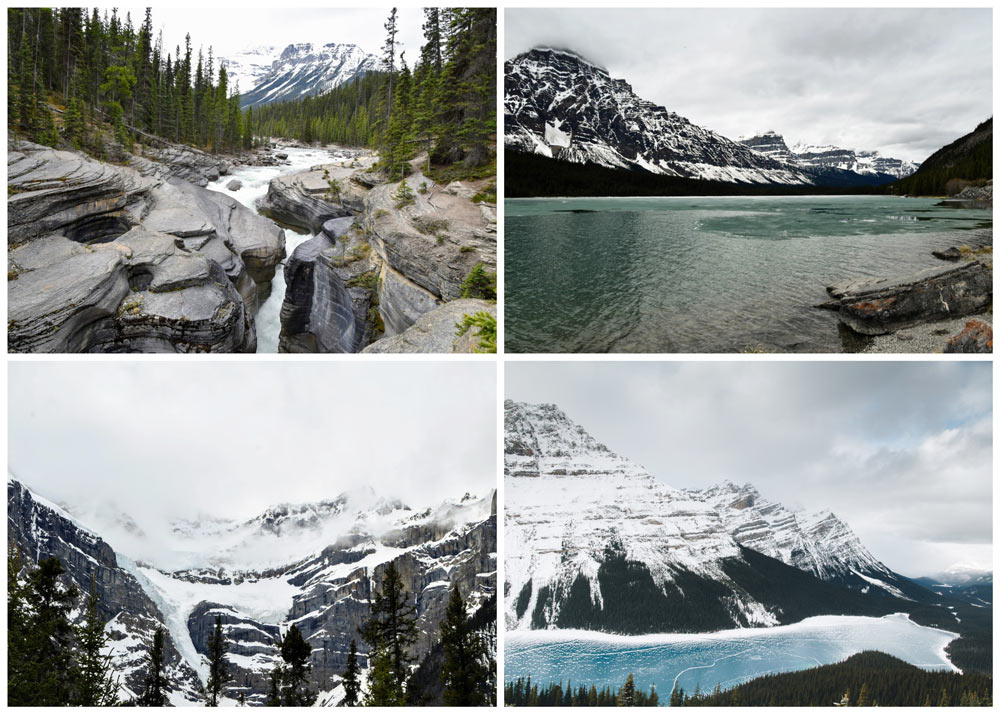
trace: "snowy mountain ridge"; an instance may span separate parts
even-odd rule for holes
[[[672,488],[599,443],[555,406],[506,402],[505,411],[505,617],[508,630],[559,626],[573,599],[587,591],[595,609],[602,610],[610,580],[609,553],[641,566],[661,592],[686,591],[688,582],[723,584],[729,595],[713,594],[736,626],[774,625],[782,615],[781,608],[766,604],[737,582],[733,568],[746,568],[746,548],[838,588],[846,587],[864,595],[876,590],[891,598],[907,599],[897,576],[867,550],[847,524],[828,511],[800,514],[762,498],[753,486],[727,482],[702,490]]]
[[[231,699],[243,692],[249,704],[263,704],[270,672],[279,658],[275,641],[294,621],[313,646],[313,687],[321,691],[321,702],[335,704],[343,694],[339,683],[351,639],[357,639],[362,656],[367,650],[356,634],[387,564],[394,562],[417,608],[419,637],[412,651],[419,659],[434,647],[452,584],[459,586],[471,614],[496,592],[496,493],[449,500],[417,514],[396,501],[375,498],[373,491],[360,509],[351,508],[349,496],[297,506],[275,506],[241,524],[229,544],[247,540],[241,555],[259,554],[258,564],[243,560],[217,565],[170,570],[135,560],[114,548],[67,511],[42,499],[8,475],[8,537],[34,562],[51,555],[59,558],[78,588],[87,590],[93,574],[111,642],[108,651],[114,658],[130,697],[141,686],[145,657],[157,625],[167,630],[167,661],[178,687],[171,693],[172,704],[197,702],[197,687],[207,674],[202,658],[216,614],[221,615],[230,648],[227,658],[235,675],[228,694]],[[186,538],[207,553],[224,534],[226,521],[216,518],[195,526]],[[304,535],[295,544],[309,547],[295,554],[294,559],[275,565],[274,526],[283,536]]]
[[[827,169],[837,169],[865,176],[883,176],[889,179],[903,178],[915,172],[919,167],[919,163],[881,156],[879,152],[847,149],[831,145],[820,146],[797,143],[791,149],[787,146],[783,136],[772,130],[761,134],[740,138],[739,141],[763,155],[807,169],[821,171]]]
[[[321,45],[306,42],[290,44],[282,49],[267,47],[251,49],[223,60],[240,77],[241,103],[243,107],[297,99],[310,95],[321,94],[378,68],[378,59],[352,43],[328,43]]]
[[[542,155],[576,163],[592,163],[612,168],[643,169],[655,174],[748,183],[810,184],[808,176],[794,167],[762,155],[637,96],[625,80],[612,78],[607,70],[588,61],[572,50],[536,48],[505,62],[505,145],[512,150]]]

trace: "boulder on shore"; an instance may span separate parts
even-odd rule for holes
[[[849,279],[830,286],[826,289],[833,299],[819,306],[836,310],[842,322],[856,332],[867,335],[887,334],[902,328],[926,322],[969,315],[985,309],[992,304],[992,270],[980,261],[972,261],[959,265],[927,269],[910,276]]]
[[[992,353],[992,325],[982,320],[969,320],[963,330],[949,339],[944,349],[944,353]]]

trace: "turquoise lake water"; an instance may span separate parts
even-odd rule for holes
[[[533,684],[566,683],[620,687],[631,672],[637,687],[647,691],[654,685],[662,705],[668,703],[670,691],[677,685],[690,695],[697,687],[708,692],[718,685],[724,690],[764,674],[793,671],[839,662],[860,651],[879,650],[929,670],[955,671],[942,650],[956,636],[952,633],[917,625],[901,614],[877,618],[846,616],[812,617],[795,624],[781,627],[737,630],[699,635],[673,635],[619,636],[576,631],[506,632],[504,651],[504,677],[506,682],[530,676]]]
[[[942,265],[930,252],[974,240],[976,232],[992,227],[992,211],[941,207],[938,200],[864,196],[795,197],[685,197],[546,199],[505,200],[505,349],[514,352],[732,352],[754,347],[803,352],[839,352],[850,348],[849,336],[842,337],[835,314],[812,307],[827,298],[825,286],[845,278],[903,274]]]

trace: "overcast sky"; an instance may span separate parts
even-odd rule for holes
[[[609,70],[612,77],[626,79],[640,97],[662,105],[699,125],[732,138],[773,130],[784,135],[787,143],[831,144],[854,149],[876,149],[888,156],[918,161],[967,132],[992,115],[992,17],[990,9],[566,9],[517,9],[505,10],[505,59],[536,46],[570,48]]]
[[[449,362],[254,362],[18,362],[9,364],[9,471],[48,499],[67,504],[96,498],[111,499],[135,519],[193,516],[200,512],[223,517],[250,518],[272,504],[332,498],[347,490],[368,484],[380,495],[399,498],[415,509],[468,493],[488,494],[496,485],[496,374],[494,363]]]
[[[535,403],[553,403],[613,451],[646,467],[654,476],[675,487],[701,488],[726,480],[753,483],[765,498],[810,511],[829,509],[848,522],[869,549],[894,570],[910,576],[935,574],[961,562],[992,570],[992,376],[989,362],[591,362],[515,362],[505,365],[506,398]]]
[[[228,6],[215,2],[212,7],[192,7],[152,6],[153,33],[163,32],[164,51],[173,54],[178,45],[183,49],[186,34],[190,32],[195,55],[199,47],[213,47],[215,56],[226,56],[255,46],[270,45],[282,47],[292,43],[310,42],[320,45],[333,42],[357,44],[366,52],[380,56],[385,36],[384,24],[392,7],[340,8],[292,7],[266,7]],[[417,56],[422,42],[423,9],[416,7],[399,7],[397,19],[399,31],[398,39],[410,65]],[[145,8],[119,7],[119,13],[131,12],[133,25],[140,25],[144,17]]]

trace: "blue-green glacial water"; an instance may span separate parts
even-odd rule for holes
[[[903,274],[943,265],[930,251],[982,240],[983,232],[992,228],[992,211],[938,206],[939,200],[872,196],[784,196],[780,197],[684,197],[515,199],[505,201],[504,273],[505,349],[516,352],[730,352],[763,347],[774,351],[837,352],[851,349],[850,335],[841,335],[835,314],[812,307],[828,298],[824,287],[845,278]]]
[[[661,704],[668,704],[670,691],[677,685],[690,695],[697,687],[708,692],[718,685],[724,690],[766,674],[795,671],[838,662],[864,650],[878,650],[929,670],[954,670],[943,649],[957,634],[918,625],[902,613],[878,618],[850,616],[820,616],[787,626],[724,631],[715,633],[624,636],[578,631],[521,631],[505,633],[504,658],[504,677],[507,682],[530,676],[533,684],[557,683],[619,688],[631,672],[637,687],[647,691],[655,686]]]

